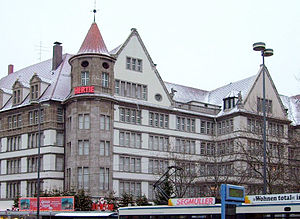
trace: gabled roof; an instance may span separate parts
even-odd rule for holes
[[[91,26],[80,48],[77,54],[96,53],[98,54],[109,55],[109,53],[103,39],[98,27],[96,23],[94,21]]]
[[[64,54],[62,62],[56,70],[52,70],[52,59],[47,60],[30,66],[20,70],[12,73],[0,79],[0,88],[7,93],[12,93],[12,87],[17,79],[24,84],[29,84],[32,77],[34,73],[44,82],[50,85],[49,86],[40,98],[40,101],[53,100],[61,101],[65,99],[70,92],[71,88],[71,77],[70,75],[71,71],[71,67],[67,61],[73,56],[69,54]],[[2,110],[7,110],[13,107],[9,101]],[[29,104],[29,96],[21,104],[17,106],[21,106]]]
[[[150,64],[156,75],[159,80],[160,83],[167,95],[170,102],[172,102],[171,98],[169,94],[165,84],[162,79],[154,63],[143,42],[136,28],[132,28],[131,31],[130,35],[127,38],[124,43],[120,45],[111,51],[111,55],[117,58],[127,45],[132,37],[136,36]]]
[[[236,82],[233,82],[231,83],[216,89],[209,92],[208,98],[208,102],[212,104],[221,105],[222,105],[223,99],[227,96],[233,91],[241,92],[242,98],[244,99],[247,95],[253,84],[257,76],[258,75],[255,75]]]

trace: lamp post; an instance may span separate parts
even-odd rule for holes
[[[263,194],[266,194],[267,192],[267,165],[266,160],[267,156],[266,151],[267,153],[266,138],[266,100],[265,95],[266,91],[265,84],[265,66],[264,57],[268,57],[273,55],[273,49],[266,49],[265,43],[261,42],[259,42],[253,44],[253,50],[256,51],[261,51],[262,58],[263,64],[262,62],[263,70],[263,102],[262,106],[263,116],[263,181],[264,179],[263,186]]]
[[[40,171],[41,161],[40,156],[41,138],[41,103],[37,101],[31,101],[31,104],[39,106],[38,107],[38,154],[37,161],[38,159],[37,168],[37,219],[39,219],[40,213],[40,179]]]
[[[41,161],[40,156],[41,138],[41,106],[39,102],[38,107],[38,155],[37,178],[37,219],[39,219],[40,211],[40,171]]]

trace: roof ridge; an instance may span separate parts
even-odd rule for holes
[[[51,94],[49,99],[53,99],[52,98],[56,89],[57,85],[59,81],[59,78],[61,75],[62,70],[65,63],[67,59],[67,55],[71,55],[69,54],[64,54],[63,56],[63,60],[61,64],[60,63],[60,67],[58,75],[56,80],[55,81],[54,87]]]
[[[164,83],[172,84],[178,86],[187,87],[185,88],[190,88],[203,91],[205,92],[209,92],[209,91],[198,88],[193,87],[189,86],[187,86],[175,83],[164,81]]]
[[[250,80],[248,79],[253,78],[257,76],[257,75],[258,74],[254,75],[251,76],[237,81],[231,82],[230,83],[217,88],[213,90],[209,91],[210,93],[226,87],[232,84],[235,84],[243,81]]]

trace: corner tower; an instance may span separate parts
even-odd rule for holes
[[[65,102],[66,118],[66,124],[65,171],[65,190],[78,190],[83,189],[92,197],[97,199],[106,195],[112,190],[112,173],[113,167],[112,163],[113,157],[112,153],[113,135],[112,123],[114,114],[114,103],[113,99],[114,91],[114,67],[115,59],[109,54],[98,27],[94,21],[91,26],[77,54],[70,58],[69,62],[71,66],[71,93]]]
[[[97,94],[106,93],[112,95],[114,91],[113,87],[114,77],[114,72],[113,72],[115,60],[114,58],[110,56],[98,27],[94,21],[91,26],[77,54],[70,59],[69,62],[72,68],[71,73],[71,85],[72,91],[71,95],[86,93],[93,93]]]

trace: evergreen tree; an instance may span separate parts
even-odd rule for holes
[[[113,192],[109,192],[108,197],[106,199],[108,204],[113,204],[114,208],[114,210],[117,210],[119,206],[118,207],[118,202],[116,196],[115,198],[115,193]]]
[[[134,203],[133,196],[131,194],[123,193],[120,200],[119,206],[122,207],[126,207],[130,205],[133,205]]]
[[[136,200],[136,205],[141,206],[147,206],[151,205],[148,201],[147,197],[144,195],[143,196],[139,196]]]
[[[92,206],[92,202],[91,197],[86,195],[84,190],[79,190],[75,195],[75,210],[78,211],[90,211]]]

